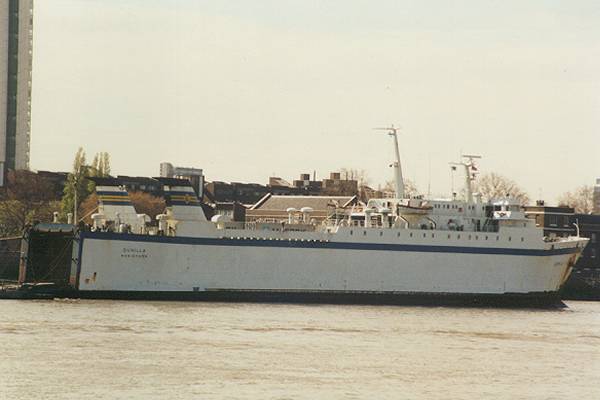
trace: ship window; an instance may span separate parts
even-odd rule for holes
[[[468,235],[468,240],[471,240],[471,235]]]
[[[512,238],[509,236],[508,239],[508,241],[511,241]]]
[[[426,238],[426,233],[423,233],[423,238]]]
[[[383,231],[380,231],[380,236],[383,236]]]
[[[524,237],[521,237],[521,242],[524,242]]]
[[[457,237],[457,239],[460,239],[460,234],[458,234]]]
[[[496,240],[498,241],[499,240],[499,236],[496,236]]]
[[[367,235],[367,231],[363,231],[363,235],[366,236]]]
[[[351,229],[350,231],[350,235],[353,235],[353,231]]]
[[[478,240],[478,236],[476,234],[475,239],[476,240]]]
[[[485,240],[488,240],[488,236],[485,236]]]
[[[435,234],[432,233],[431,236],[433,238],[435,238]]]
[[[411,232],[409,236],[412,237],[413,237],[413,233]]]
[[[449,233],[448,235],[448,239],[451,239],[451,235]]]
[[[398,232],[397,235],[397,237],[400,237],[400,232]]]

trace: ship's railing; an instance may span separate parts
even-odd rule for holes
[[[304,232],[316,230],[316,226],[312,224],[300,224],[298,223],[290,224],[286,222],[269,222],[263,221],[241,222],[231,221],[233,222],[226,222],[218,225],[218,228],[226,230],[238,230],[261,231],[284,232],[292,232],[297,231]]]

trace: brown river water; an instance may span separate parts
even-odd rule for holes
[[[567,302],[567,309],[553,311],[424,307],[257,304],[62,300],[37,301],[1,300],[0,308],[0,399],[391,399],[600,399],[600,302]]]

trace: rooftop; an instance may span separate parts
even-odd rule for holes
[[[329,207],[334,207],[336,206],[341,208],[346,207],[357,200],[357,196],[309,196],[287,195],[277,195],[267,194],[253,206],[252,205],[251,210],[263,209],[264,210],[285,210],[288,208],[294,208],[299,209],[303,207],[310,207],[316,210],[325,210]]]

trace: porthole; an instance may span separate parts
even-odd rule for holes
[[[367,231],[363,231],[363,235],[366,236],[367,235]]]

